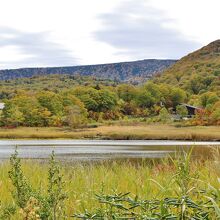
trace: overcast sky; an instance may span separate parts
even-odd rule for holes
[[[220,5],[220,0],[0,0],[0,69],[10,68],[50,66],[58,66],[90,64],[106,63],[153,58],[164,58],[178,59],[192,51],[210,42],[220,38],[220,27],[219,29],[220,15],[219,11]]]

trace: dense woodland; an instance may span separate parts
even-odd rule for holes
[[[184,119],[188,113],[186,108],[180,104],[185,103],[196,106],[200,108],[192,119],[186,121],[182,120],[182,125],[220,125],[220,41],[216,41],[203,48],[183,58],[163,73],[163,74],[155,76],[152,80],[143,80],[143,82],[137,85],[127,84],[118,80],[105,79],[91,76],[61,74],[53,75],[40,75],[29,78],[24,78],[0,81],[0,100],[6,104],[1,114],[1,125],[6,127],[27,126],[69,126],[73,128],[83,127],[95,122],[102,122],[108,120],[126,120],[130,118],[135,118],[149,123],[153,122],[168,123],[174,120],[174,114],[179,116],[179,120]]]
[[[199,50],[192,53],[184,57],[170,68],[168,69],[162,74],[154,79],[154,83],[161,83],[161,82],[169,84],[178,86],[186,90],[195,95],[199,95],[208,91],[211,92],[216,92],[220,96],[220,40],[218,40],[213,42]]]
[[[20,79],[20,81],[1,81],[1,87],[0,96],[5,105],[1,115],[1,125],[6,127],[27,126],[69,126],[73,128],[79,128],[95,122],[102,122],[106,120],[124,120],[130,118],[137,118],[149,122],[155,122],[168,123],[172,121],[171,115],[175,112],[183,118],[187,115],[187,110],[179,104],[183,103],[188,103],[203,107],[194,118],[186,122],[192,125],[202,124],[200,125],[219,124],[220,120],[220,101],[218,92],[212,91],[210,92],[208,87],[198,94],[193,93],[190,89],[185,89],[177,87],[173,85],[148,81],[142,85],[136,86],[129,84],[122,84],[109,80],[99,80],[88,77],[74,77],[66,75],[53,75],[48,77],[35,77],[32,79]]]

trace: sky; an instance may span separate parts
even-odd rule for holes
[[[199,48],[211,42],[220,38],[220,30],[219,26],[220,16],[219,10],[220,6],[220,0],[103,0],[4,0],[0,0],[0,69],[30,67],[64,66],[98,64],[146,59],[178,59]]]

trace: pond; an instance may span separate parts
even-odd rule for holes
[[[203,142],[181,141],[166,141],[150,140],[148,141],[136,140],[75,140],[0,140],[0,160],[7,160],[17,147],[17,149],[21,158],[29,159],[46,160],[54,150],[57,159],[64,161],[100,161],[107,160],[130,159],[135,159],[139,160],[149,158],[147,159],[162,158],[168,155],[176,155],[177,152],[184,150],[188,150],[193,146],[193,157],[210,157],[212,150],[211,146],[220,146],[220,142]]]

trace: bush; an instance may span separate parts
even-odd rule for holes
[[[24,219],[32,220],[45,219],[53,219],[53,220],[63,218],[65,217],[64,209],[63,205],[66,198],[66,194],[64,191],[64,183],[60,168],[55,160],[54,151],[52,154],[50,160],[50,164],[48,174],[48,189],[46,195],[41,194],[39,190],[35,190],[28,181],[24,175],[21,166],[21,162],[18,157],[18,153],[17,151],[11,156],[10,160],[11,168],[9,172],[9,176],[11,180],[14,187],[14,191],[12,192],[15,203],[18,208],[20,208],[20,212]]]
[[[184,117],[188,115],[188,111],[186,107],[187,106],[179,105],[176,107],[176,113],[182,117]]]
[[[171,121],[171,117],[169,113],[166,108],[162,108],[159,113],[158,117],[158,121],[163,123],[167,123],[167,122]]]
[[[87,120],[86,116],[83,113],[82,115],[81,109],[77,106],[73,106],[71,107],[67,107],[66,109],[67,115],[65,119],[65,121],[69,127],[74,129],[77,128],[81,128],[85,126],[86,126]]]

